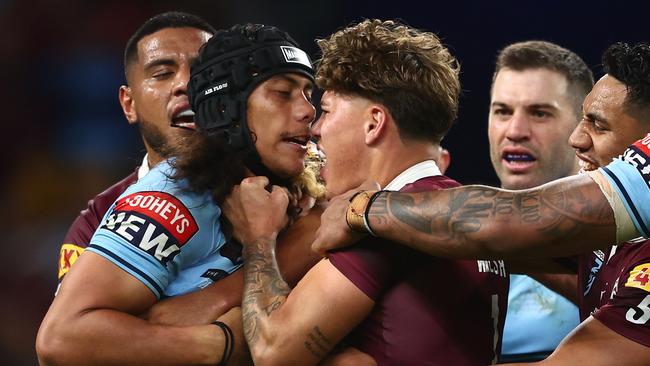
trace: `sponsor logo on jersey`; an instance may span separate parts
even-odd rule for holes
[[[226,271],[219,269],[208,269],[205,273],[201,275],[201,277],[210,279],[214,282],[215,282],[229,275]]]
[[[625,284],[626,287],[633,287],[641,289],[645,291],[650,292],[650,263],[647,263],[636,266],[629,274],[628,280]]]
[[[62,244],[60,251],[60,255],[58,273],[58,279],[60,280],[69,270],[83,252],[84,252],[85,248],[72,244]]]
[[[198,230],[198,225],[190,212],[180,200],[165,192],[151,191],[153,192],[138,192],[119,199],[111,213],[101,227],[117,234],[133,245],[148,253],[164,264],[171,260],[180,252],[180,248],[187,243]]]
[[[506,277],[507,275],[504,262],[503,260],[477,260],[478,272],[483,273],[492,273],[498,275],[502,277]]]
[[[622,156],[622,160],[635,167],[640,173],[646,183],[650,188],[650,134],[643,139],[636,142],[626,150]]]

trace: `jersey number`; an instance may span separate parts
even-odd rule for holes
[[[627,320],[635,324],[645,324],[650,318],[650,295],[646,295],[646,296],[641,302],[638,306],[632,307],[627,311],[626,316],[626,320]]]

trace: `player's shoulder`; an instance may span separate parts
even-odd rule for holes
[[[441,189],[452,188],[460,186],[461,184],[454,180],[444,175],[436,175],[422,178],[404,186],[400,191],[405,192],[418,192],[434,190]]]
[[[155,203],[172,203],[189,211],[193,211],[197,210],[211,214],[215,214],[214,210],[217,210],[216,214],[219,214],[219,209],[214,203],[210,192],[196,192],[190,189],[186,180],[175,178],[175,170],[171,164],[165,161],[160,163],[155,167],[145,176],[127,188],[115,201],[116,209],[121,205],[127,204],[132,205],[147,205],[151,204],[157,207]]]
[[[130,174],[106,189],[100,193],[91,201],[98,202],[106,202],[111,203],[121,194],[125,191],[132,185],[138,181],[138,174],[136,170]]]

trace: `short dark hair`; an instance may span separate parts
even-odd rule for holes
[[[582,103],[594,84],[593,74],[584,61],[575,53],[556,44],[545,41],[534,40],[530,41],[520,42],[509,45],[501,50],[498,54],[492,81],[492,87],[499,71],[504,68],[520,71],[542,68],[557,72],[567,79],[570,90],[569,95],[573,97],[575,114],[580,118],[582,111]]]
[[[137,44],[141,39],[162,29],[169,28],[195,28],[204,31],[213,35],[217,31],[207,21],[195,15],[187,13],[175,11],[171,11],[156,15],[149,19],[137,29],[133,35],[129,39],[126,44],[124,54],[124,71],[126,76],[128,65],[135,60],[137,60],[138,54]]]
[[[326,39],[317,40],[322,55],[317,72],[317,85],[323,89],[344,93],[351,93],[382,104],[388,108],[398,127],[401,137],[419,140],[426,140],[439,143],[451,126],[457,115],[460,89],[459,74],[459,64],[435,34],[419,30],[393,20],[384,21],[376,19],[366,20],[338,31]]]
[[[603,55],[602,60],[605,72],[626,85],[627,91],[624,107],[626,112],[641,122],[650,123],[650,44],[644,42],[638,43],[632,46],[626,43],[619,42],[612,45],[607,49]]]

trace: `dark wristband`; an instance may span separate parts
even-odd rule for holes
[[[215,321],[211,323],[221,328],[224,334],[225,342],[224,349],[221,360],[219,364],[221,366],[225,366],[229,360],[232,354],[234,347],[234,336],[230,327],[226,324],[220,321]]]

